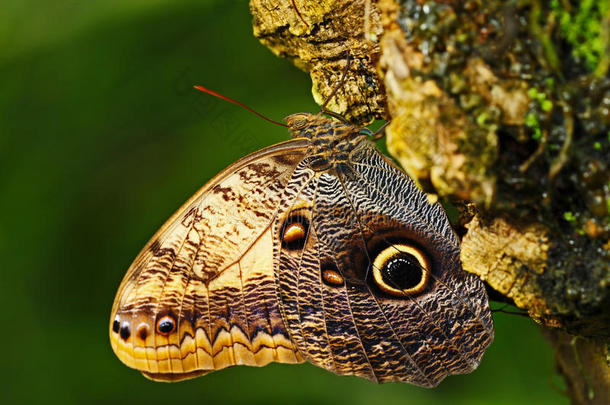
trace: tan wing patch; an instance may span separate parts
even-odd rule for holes
[[[151,240],[138,256],[124,278],[114,303],[110,325],[110,340],[114,351],[124,363],[143,372],[148,378],[170,381],[198,376],[210,371],[236,365],[263,366],[273,361],[295,363],[304,361],[287,335],[277,304],[273,267],[273,237],[271,227],[277,211],[282,191],[291,177],[294,168],[302,159],[306,142],[294,140],[271,147],[245,158],[228,168],[207,184],[173,216]]]

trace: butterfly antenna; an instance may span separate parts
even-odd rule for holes
[[[385,123],[384,123],[380,128],[371,134],[371,139],[374,141],[376,141],[384,137],[385,135],[385,131],[386,127],[390,124],[390,121],[389,121]]]
[[[259,117],[277,125],[284,126],[282,127],[287,127],[287,125],[283,123],[273,120],[259,113],[253,109],[239,102],[228,97],[211,90],[199,85],[195,85],[194,88],[201,91],[209,94],[219,98],[237,105],[253,113]]]
[[[509,311],[505,310],[506,307],[510,305],[506,304],[499,308],[495,309],[491,309],[492,314],[493,313],[504,313],[504,314],[520,316],[524,317],[529,318],[529,315],[525,312],[521,312]]]
[[[304,24],[309,28],[309,24],[305,21],[298,8],[294,0],[292,0],[292,4],[295,9],[296,12],[299,17]]]
[[[326,106],[335,95],[339,88],[344,85],[349,68],[351,60],[349,51],[346,51],[346,65],[342,74],[341,78],[339,82],[333,89],[331,93],[321,107],[321,112],[326,113],[342,120],[345,121],[345,118],[341,117],[337,117],[337,114],[326,110]]]

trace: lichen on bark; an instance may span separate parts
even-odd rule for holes
[[[346,65],[346,55],[348,51],[351,58],[350,71],[346,78],[346,82],[327,106],[329,110],[336,112],[355,122],[366,123],[378,117],[385,117],[385,96],[376,69],[379,52],[378,40],[382,32],[377,8],[363,0],[348,1],[340,0],[326,1],[254,0],[249,3],[253,18],[254,35],[277,55],[290,59],[300,68],[310,73],[312,81],[312,91],[315,101],[320,104],[326,100],[341,77]]]
[[[458,230],[462,238],[462,261],[465,269],[479,275],[490,286],[542,324],[589,340],[600,347],[610,340],[610,134],[610,2],[563,0],[486,0],[371,0],[318,2],[307,0],[251,0],[255,35],[277,55],[288,57],[312,76],[315,101],[322,103],[338,80],[345,65],[345,53],[347,49],[356,61],[348,75],[347,85],[330,103],[331,109],[360,124],[379,117],[391,120],[386,130],[388,150],[422,188],[462,207]]]

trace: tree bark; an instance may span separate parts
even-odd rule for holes
[[[461,237],[463,268],[478,275],[498,294],[521,309],[541,325],[556,350],[558,370],[565,376],[573,403],[608,403],[610,382],[608,346],[610,339],[610,136],[610,3],[600,2],[586,5],[570,0],[519,0],[512,3],[498,0],[402,0],[336,0],[325,2],[306,0],[250,0],[255,35],[277,55],[288,58],[312,76],[314,99],[320,104],[327,99],[346,66],[346,52],[352,59],[346,82],[328,104],[328,108],[361,125],[379,117],[391,121],[386,130],[388,150],[422,188],[456,204],[460,213],[457,230]]]

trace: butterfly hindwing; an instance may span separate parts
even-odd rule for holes
[[[298,169],[298,178],[289,183],[301,185],[285,192],[285,199],[291,201],[279,213],[274,233],[281,239],[283,229],[293,216],[301,217],[306,230],[304,240],[297,246],[276,245],[279,262],[276,267],[279,291],[287,327],[297,347],[305,358],[315,364],[340,374],[356,375],[378,381],[405,381],[424,386],[434,386],[447,375],[470,372],[477,366],[484,350],[494,337],[484,290],[480,281],[462,270],[459,259],[459,244],[441,207],[429,204],[426,195],[417,189],[409,178],[384,159],[368,141],[363,141],[353,148],[349,160],[333,166],[332,170],[317,171],[305,160]],[[413,244],[426,253],[431,262],[428,286],[420,293],[394,297],[380,291],[372,280],[375,255],[398,243]],[[340,283],[324,282],[325,271],[339,273]]]

